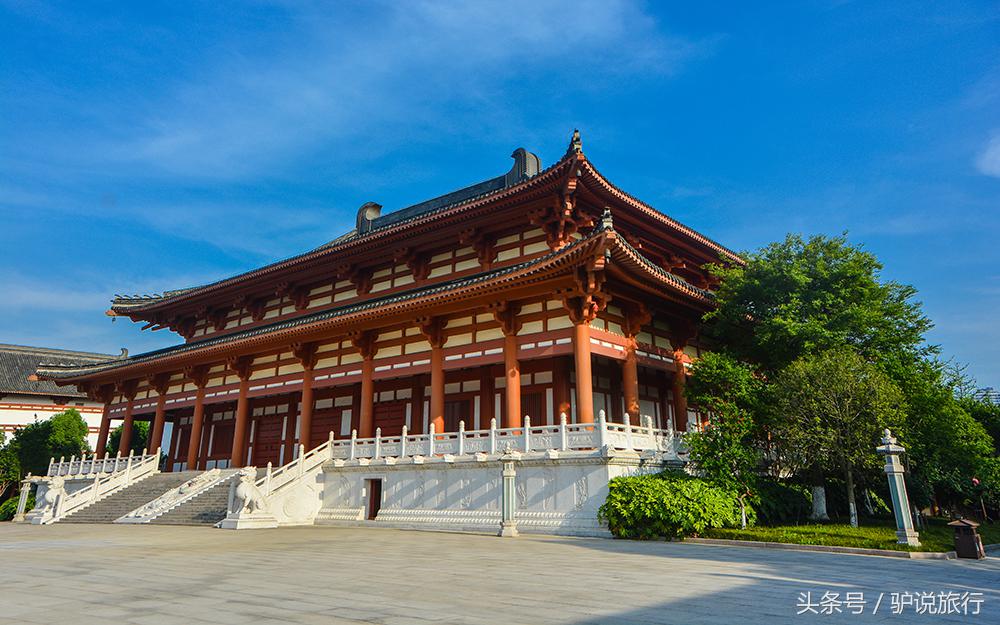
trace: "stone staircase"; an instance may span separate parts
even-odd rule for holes
[[[171,473],[155,473],[95,503],[70,514],[58,522],[62,523],[111,523],[122,516],[157,498],[167,491],[180,485],[198,475],[200,471],[188,471]]]
[[[231,480],[236,479],[236,473],[229,478],[224,480],[149,522],[155,525],[214,525],[226,517]]]

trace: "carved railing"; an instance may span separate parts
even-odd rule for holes
[[[651,417],[645,417],[641,425],[626,423],[608,422],[602,410],[596,423],[568,423],[566,415],[561,415],[559,425],[531,426],[530,417],[525,416],[523,427],[497,429],[495,419],[491,419],[491,428],[484,430],[465,430],[464,422],[460,422],[458,432],[435,433],[433,423],[428,434],[408,435],[404,426],[402,435],[383,437],[379,428],[374,438],[357,438],[355,430],[350,440],[331,440],[313,451],[318,452],[323,448],[327,448],[331,460],[354,460],[366,458],[430,456],[451,455],[458,456],[481,453],[490,454],[502,453],[508,446],[519,452],[563,451],[601,449],[608,447],[612,449],[657,452],[676,459],[680,448],[680,436],[672,431],[654,428]]]
[[[182,484],[166,492],[153,501],[149,502],[113,522],[123,524],[136,524],[149,523],[167,512],[200,495],[206,491],[233,477],[235,471],[230,470],[224,472],[220,469],[215,468],[198,475]]]
[[[92,483],[79,490],[69,493],[65,489],[66,476],[56,475],[43,480],[47,487],[43,495],[37,497],[35,509],[31,513],[31,524],[51,524],[116,492],[142,479],[159,471],[160,449],[155,454],[136,456],[132,452],[119,466],[117,471],[109,473],[95,473]]]
[[[57,462],[54,457],[50,461],[46,476],[51,477],[60,476],[67,477],[90,476],[96,474],[114,473],[124,469],[130,457],[122,457],[120,450],[116,456],[98,459],[95,454],[88,459],[86,453],[78,459],[74,456],[67,461],[63,456]],[[141,460],[153,454],[140,456],[135,460]]]

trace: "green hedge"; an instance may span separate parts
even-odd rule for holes
[[[812,509],[812,497],[811,490],[806,486],[784,480],[779,480],[771,478],[763,478],[757,482],[752,502],[757,514],[758,522],[765,525],[797,524],[806,521]]]
[[[15,495],[0,504],[0,521],[10,521],[16,513],[19,496]],[[33,493],[28,498],[25,510],[28,511],[34,508],[35,502]]]
[[[667,471],[660,474],[620,477],[610,480],[608,497],[599,510],[599,518],[607,523],[610,530],[615,537],[646,539],[695,535],[711,527],[740,527],[739,505],[735,494],[720,488],[707,481],[676,471]],[[754,510],[747,509],[751,522],[755,517]]]

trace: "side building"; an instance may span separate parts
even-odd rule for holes
[[[543,428],[533,441],[560,448],[550,435],[563,423],[588,433],[600,414],[606,423],[639,426],[650,432],[682,432],[698,424],[698,415],[687,407],[683,392],[687,368],[704,347],[697,336],[700,319],[713,305],[713,281],[704,264],[742,262],[734,253],[615,187],[587,160],[576,132],[565,155],[545,170],[537,156],[521,148],[513,152],[514,166],[505,174],[391,213],[371,201],[358,210],[355,229],[309,252],[211,284],[151,296],[116,297],[108,314],[176,332],[185,342],[173,347],[110,361],[39,367],[37,378],[76,388],[104,407],[98,450],[116,421],[124,424],[123,446],[135,420],[151,420],[150,452],[161,446],[167,456],[167,470],[204,470],[288,464],[312,450],[341,441],[402,440],[402,450],[375,443],[374,457],[413,457],[422,437],[420,457],[452,456],[438,440],[454,441],[443,434],[462,432],[456,448],[469,456],[465,432],[485,432],[493,427],[534,437],[528,426]],[[349,478],[343,474],[312,486],[329,518],[382,518],[358,497],[390,501],[397,487],[366,474]],[[400,491],[425,493],[425,482],[411,482]],[[576,486],[592,496],[607,485]],[[475,478],[461,476],[457,484],[474,489]],[[458,496],[462,506],[477,507],[468,496]],[[169,440],[162,438],[166,422],[173,423]],[[517,441],[518,450],[531,449],[531,441]],[[573,447],[564,429],[562,449]],[[352,505],[330,505],[339,496]],[[359,460],[353,443],[348,461]],[[450,494],[434,505],[447,507]]]
[[[29,379],[40,366],[44,366],[89,363],[94,364],[106,362],[113,357],[107,354],[15,345],[0,344],[0,430],[9,438],[15,430],[37,421],[42,421],[69,408],[75,408],[88,423],[88,442],[92,449],[96,449],[104,405],[75,387],[55,384],[52,380],[37,380]]]

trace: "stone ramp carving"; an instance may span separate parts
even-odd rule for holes
[[[198,525],[213,526],[226,517],[230,490],[230,484],[237,472],[227,471],[220,475],[218,479],[189,498],[175,505],[149,522],[155,525]]]

